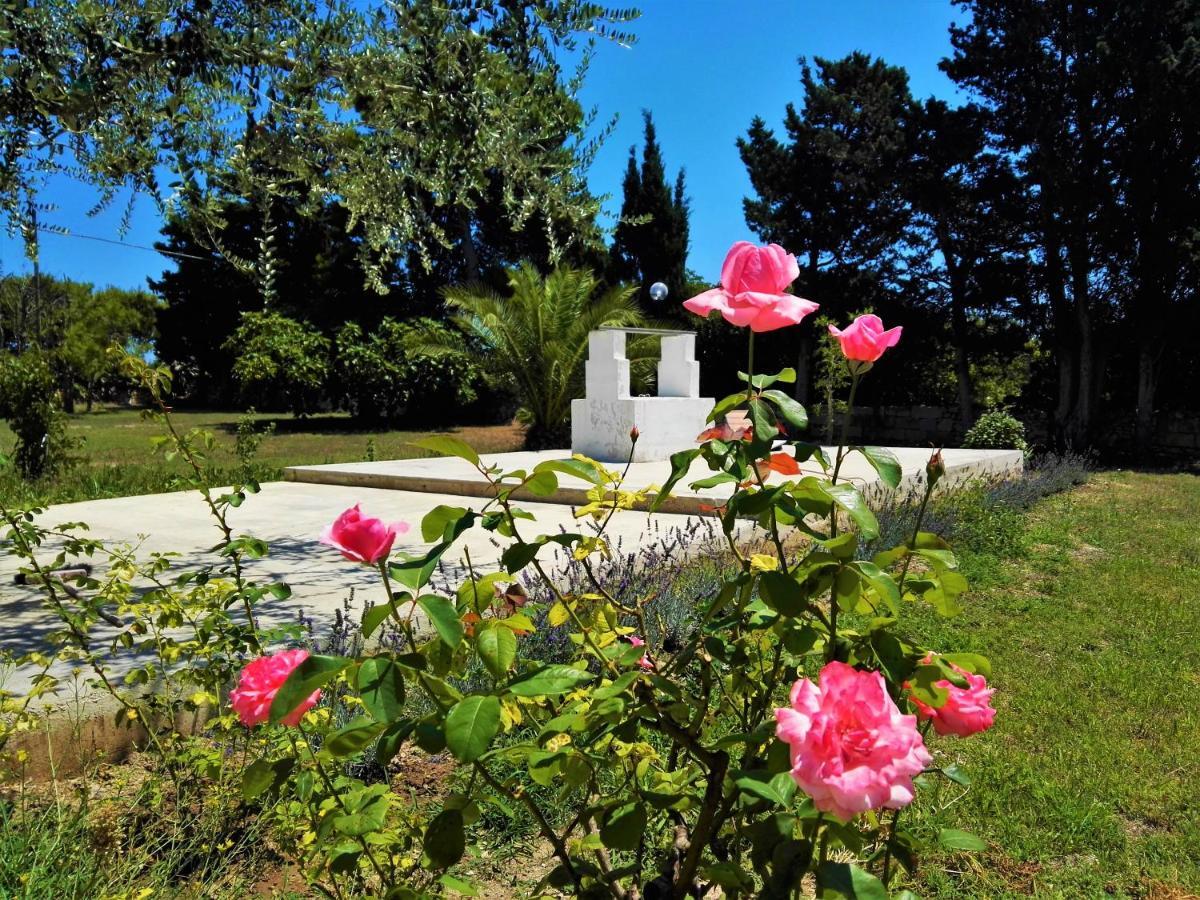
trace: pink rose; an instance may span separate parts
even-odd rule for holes
[[[897,344],[901,337],[902,327],[895,327],[884,332],[882,320],[876,315],[865,315],[857,317],[852,324],[843,331],[830,324],[828,332],[838,339],[844,356],[851,361],[872,363],[879,359],[885,350]]]
[[[269,719],[271,705],[278,691],[293,670],[309,657],[309,652],[302,649],[295,649],[261,657],[252,661],[244,667],[240,674],[238,686],[230,692],[231,705],[245,726],[252,727]],[[298,725],[303,715],[319,701],[321,693],[318,689],[312,693],[285,717],[281,720],[283,724],[291,726]]]
[[[320,542],[338,549],[346,559],[374,565],[387,558],[397,535],[406,533],[410,526],[404,522],[386,524],[381,519],[365,517],[361,514],[360,505],[356,505],[342,513],[332,524],[323,530],[320,536]]]
[[[932,760],[918,731],[915,716],[902,714],[887,693],[881,673],[860,671],[837,661],[828,663],[819,674],[819,687],[807,679],[797,680],[790,693],[791,706],[776,709],[777,737],[791,746],[792,778],[811,796],[817,809],[847,821],[860,812],[881,807],[897,809],[910,803],[914,796],[912,781]]]
[[[719,311],[726,321],[738,327],[748,326],[755,332],[769,331],[796,324],[819,307],[817,303],[784,292],[800,273],[795,257],[776,244],[758,247],[747,241],[739,241],[730,248],[722,267],[720,287],[705,292],[684,302],[683,307],[704,318],[714,311]]]
[[[950,667],[968,681],[968,687],[961,688],[944,679],[935,682],[936,687],[947,690],[949,695],[942,707],[930,707],[914,697],[909,699],[916,708],[917,717],[922,720],[931,719],[934,730],[940,735],[954,734],[964,738],[987,730],[993,726],[996,712],[990,705],[990,699],[995,690],[988,687],[985,676],[970,673],[950,662]],[[932,653],[925,658],[924,663],[929,664],[932,660]]]
[[[652,671],[654,669],[654,665],[647,653],[644,653],[638,664],[641,668]],[[633,647],[642,647],[646,645],[645,640],[636,635],[632,635],[627,638]]]

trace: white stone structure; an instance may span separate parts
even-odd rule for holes
[[[601,329],[590,333],[584,398],[572,400],[572,451],[609,463],[624,462],[629,456],[629,432],[636,425],[640,435],[633,456],[634,463],[665,460],[674,452],[694,446],[714,401],[700,396],[699,365],[695,358],[695,334],[686,332],[653,332],[643,329],[628,329],[633,332],[663,334],[658,372],[658,397],[634,397],[630,395],[630,364],[625,355],[627,330]]]

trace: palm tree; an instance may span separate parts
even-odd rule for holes
[[[587,357],[589,332],[603,326],[636,327],[646,322],[635,301],[636,286],[619,285],[600,292],[598,278],[589,270],[561,266],[544,277],[531,263],[523,263],[508,273],[510,296],[503,297],[483,285],[468,285],[446,288],[442,295],[453,313],[452,320],[473,343],[487,348],[481,355],[470,354],[464,343],[451,347],[440,341],[422,344],[425,352],[472,355],[492,382],[512,389],[522,405],[519,418],[528,424],[525,442],[529,450],[565,446],[569,439],[570,401],[582,393],[584,363]]]

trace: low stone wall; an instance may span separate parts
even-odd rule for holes
[[[850,432],[850,441],[892,446],[935,447],[960,447],[963,434],[956,408],[929,406],[883,406],[879,407],[857,406],[854,411]],[[1153,447],[1161,455],[1177,459],[1200,459],[1200,412],[1163,412],[1158,416]],[[1105,421],[1101,439],[1102,447],[1132,448],[1134,440],[1135,424],[1132,416],[1119,416]],[[1046,445],[1051,435],[1045,422],[1031,418],[1025,421],[1027,436],[1032,445]],[[825,424],[823,411],[815,406],[809,408],[812,434],[824,438]]]
[[[867,442],[877,445],[924,447],[958,446],[962,437],[956,410],[930,406],[894,407],[855,407],[850,429],[850,440],[854,442]]]

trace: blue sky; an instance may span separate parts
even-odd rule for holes
[[[620,185],[630,145],[641,143],[641,109],[652,111],[670,175],[683,165],[692,204],[690,266],[703,276],[715,279],[726,248],[736,240],[750,237],[740,206],[751,187],[734,144],[756,113],[777,127],[788,101],[800,102],[798,56],[838,57],[858,49],[907,68],[914,96],[956,98],[955,88],[936,66],[950,52],[947,25],[964,17],[948,0],[738,0],[643,0],[643,17],[632,26],[640,40],[631,48],[601,45],[581,98],[598,109],[600,121],[618,114],[617,128],[594,162],[588,179],[594,193],[611,195],[606,209],[614,214],[620,205]],[[41,261],[43,272],[97,283],[139,288],[169,265],[157,253],[85,239],[43,235]],[[44,219],[74,232],[117,241],[123,202],[94,218],[86,215],[95,201],[94,192],[63,179],[52,183],[43,198],[58,207]],[[151,201],[138,199],[126,243],[152,245],[160,222]],[[21,243],[6,236],[0,237],[0,273],[29,271]]]

